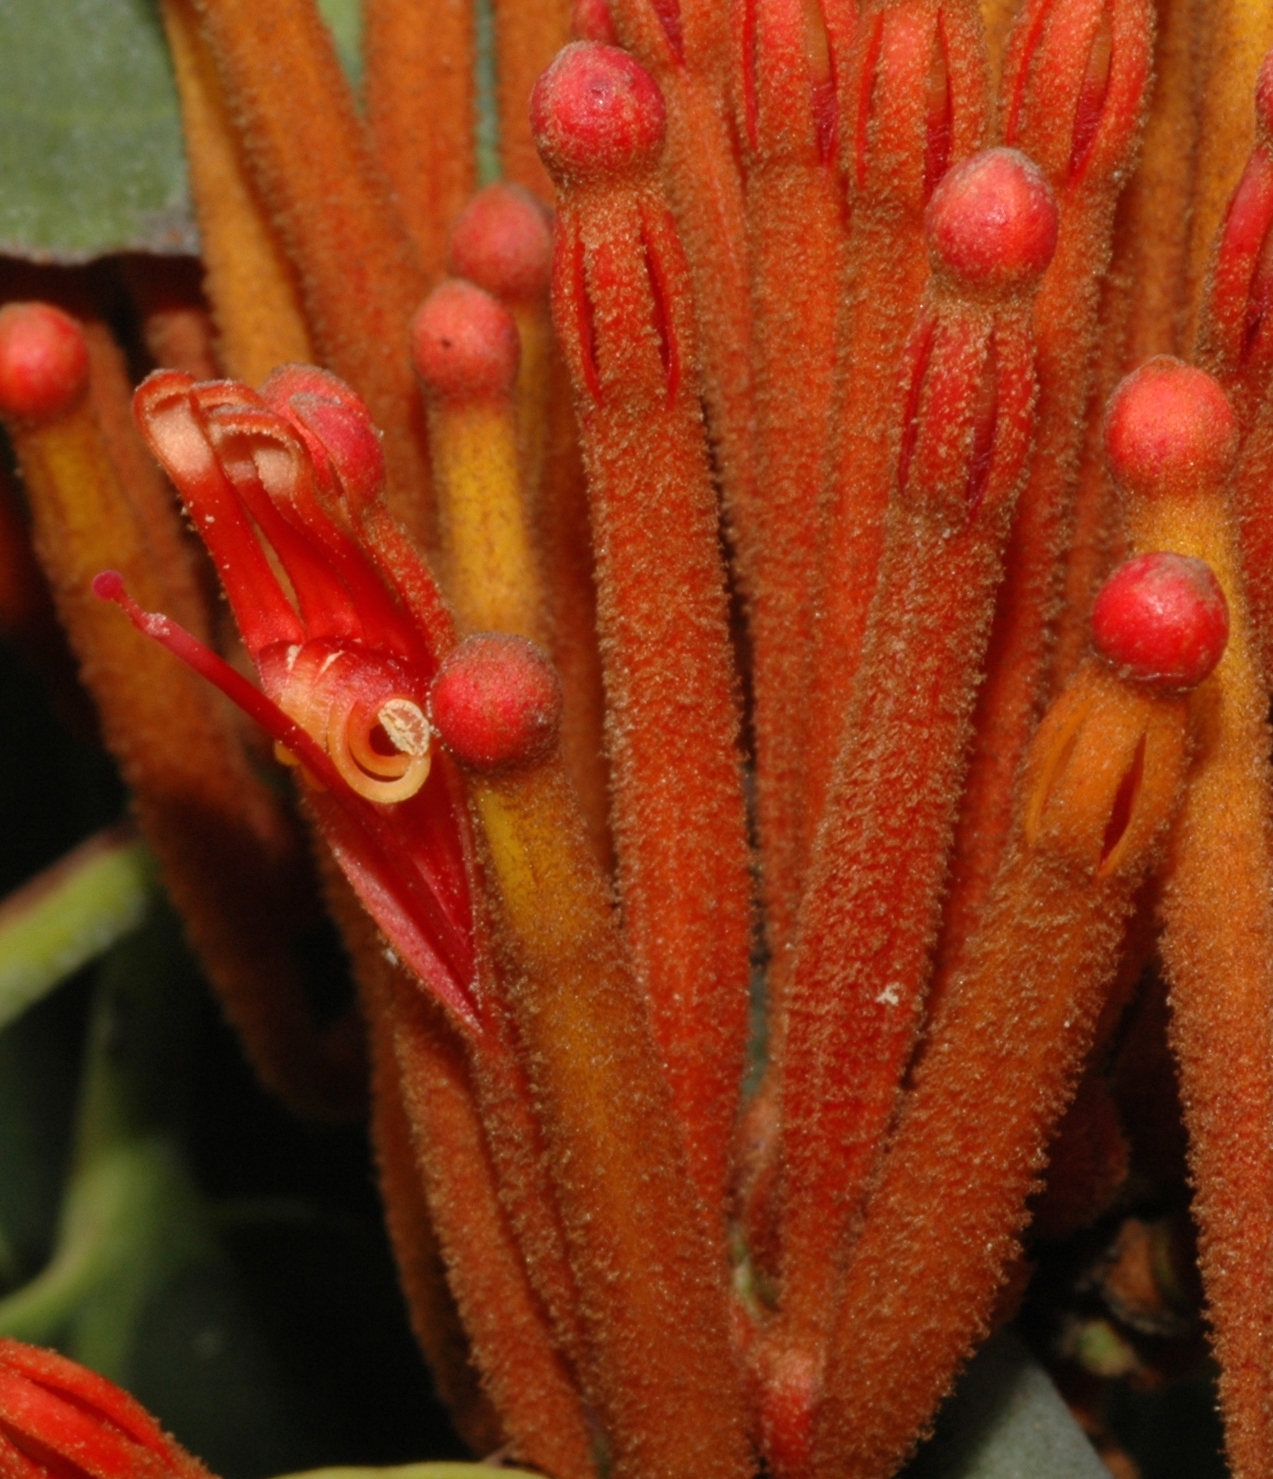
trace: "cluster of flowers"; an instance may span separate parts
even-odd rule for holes
[[[134,399],[148,463],[123,412],[117,352],[88,304],[11,304],[0,311],[0,398],[60,615],[190,935],[264,1079],[303,1107],[356,1103],[364,1079],[356,1024],[313,1025],[288,932],[305,879],[298,816],[259,774],[269,759],[216,689],[263,728],[290,769],[358,979],[385,1209],[418,1334],[465,1435],[565,1479],[748,1479],[888,1479],[905,1461],[976,1342],[1013,1310],[1029,1275],[1025,1236],[1062,1237],[1125,1205],[1139,1133],[1129,1077],[1171,1074],[1145,1037],[1169,999],[1206,1293],[1233,1474],[1273,1471],[1273,786],[1267,718],[1273,663],[1273,410],[1269,410],[1273,76],[1233,62],[1246,10],[1226,3],[1197,46],[1181,3],[1149,0],[739,0],[586,0],[570,19],[544,0],[496,7],[507,183],[472,194],[471,20],[440,5],[436,33],[402,0],[368,4],[367,109],[360,117],[309,0],[163,0],[182,98],[212,306],[141,302],[158,364]],[[218,630],[202,567],[155,462],[174,486],[230,600],[242,645]],[[765,975],[766,1067],[743,1106],[757,944]],[[0,1435],[20,1426],[0,1391]]]

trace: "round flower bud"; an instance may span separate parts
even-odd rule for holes
[[[86,391],[89,373],[87,349],[81,325],[62,311],[45,303],[10,303],[0,309],[0,415],[21,421],[48,421],[68,411]]]
[[[520,343],[516,325],[507,309],[482,288],[461,279],[450,279],[440,284],[426,299],[411,325],[412,361],[428,393],[443,400],[481,400],[511,396],[515,384],[520,356]]]
[[[926,228],[935,264],[963,284],[1006,289],[1027,284],[1038,278],[1050,263],[1056,246],[1058,225],[1057,208],[1051,188],[1039,167],[1017,150],[1002,147],[983,150],[950,169],[935,189],[926,211]]]
[[[540,648],[520,636],[486,633],[472,636],[460,643],[442,664],[434,680],[430,697],[430,721],[442,742],[463,766],[483,773],[527,766],[546,757],[557,740],[561,708],[561,691],[555,670]]]
[[[552,253],[551,217],[546,207],[530,192],[515,184],[495,183],[477,192],[452,229],[447,263],[452,274],[468,280],[505,303],[520,304],[542,301],[549,289]]]
[[[560,181],[623,176],[654,164],[662,148],[666,115],[661,93],[654,79],[631,55],[617,48],[593,42],[575,42],[564,48],[538,82],[531,97],[531,122],[539,151],[548,170]]]
[[[1105,448],[1111,475],[1122,490],[1131,498],[1186,497],[1219,489],[1231,473],[1238,451],[1239,431],[1235,414],[1221,385],[1208,373],[1168,356],[1158,356],[1124,378],[1112,394],[1106,411]]]
[[[1103,585],[1094,604],[1092,616],[1093,644],[1097,653],[1132,681],[1176,689],[1192,688],[1211,673],[1225,651],[1230,623],[1225,595],[1209,565],[1198,559],[1167,552],[1154,552],[1134,557],[1120,566]]]

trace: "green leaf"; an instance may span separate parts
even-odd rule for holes
[[[361,45],[362,11],[360,0],[317,0],[318,8],[332,33],[341,62],[352,84],[357,87],[361,81],[362,65]]]
[[[0,253],[71,263],[122,250],[172,253],[197,251],[197,234],[188,203],[178,104],[155,0],[3,0],[0,17]]]
[[[122,251],[197,254],[198,234],[188,194],[179,105],[156,0],[0,0],[0,254],[67,265]],[[358,0],[318,0],[346,70],[356,84],[360,73],[361,12]]]
[[[153,865],[148,851],[128,829],[112,829],[93,837],[0,904],[0,1029],[65,978],[100,955],[140,924],[155,896]]]

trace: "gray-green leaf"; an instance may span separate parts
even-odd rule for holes
[[[1052,1381],[1015,1335],[1005,1330],[988,1342],[966,1370],[954,1395],[942,1410],[933,1439],[922,1449],[905,1473],[905,1479],[1109,1479],[1108,1473],[1060,1397]]]
[[[0,254],[65,265],[119,252],[198,253],[198,236],[188,196],[179,107],[156,0],[2,0],[0,7]],[[359,70],[360,14],[358,0],[319,0],[346,69],[355,80]]]
[[[0,7],[0,253],[68,264],[119,250],[185,253],[197,251],[197,235],[188,203],[178,104],[155,0],[6,0]]]

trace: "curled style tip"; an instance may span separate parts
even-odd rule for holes
[[[1223,655],[1229,635],[1228,603],[1212,568],[1204,560],[1168,552],[1151,552],[1131,558],[1116,569],[1098,593],[1092,612],[1092,634],[1094,650],[1128,680],[1167,689],[1182,690],[1196,686],[1211,674]]]
[[[456,223],[449,242],[448,265],[452,274],[466,279],[504,302],[518,304],[540,302],[549,289],[552,254],[552,224],[550,211],[529,190],[514,184],[497,182],[477,192]]]
[[[86,391],[89,373],[88,353],[83,331],[76,321],[52,305],[35,302],[6,304],[0,311],[0,415],[22,421],[37,422],[52,420],[69,410]]]
[[[965,285],[1009,289],[1029,285],[1040,277],[1051,261],[1057,242],[1058,221],[1055,197],[1042,171],[1020,151],[1001,147],[981,151],[951,169],[936,188],[926,210],[926,226],[934,264]]]
[[[551,751],[558,734],[562,697],[555,670],[539,647],[522,637],[484,632],[462,641],[441,665],[430,693],[430,719],[443,744],[465,768],[483,773],[516,769],[535,763]]]
[[[575,42],[563,49],[537,84],[531,99],[531,124],[543,162],[558,181],[628,175],[652,164],[662,150],[665,128],[665,106],[658,85],[641,64],[619,48],[591,42]]]
[[[411,353],[416,370],[429,394],[447,402],[500,399],[512,396],[520,360],[520,343],[516,324],[508,310],[488,292],[462,279],[449,279],[438,286],[424,301],[411,326]]]
[[[1178,497],[1214,491],[1231,473],[1238,452],[1239,428],[1232,406],[1220,383],[1208,373],[1167,356],[1156,357],[1125,378],[1111,396],[1106,415],[1105,448],[1111,474],[1126,496],[1133,498]]]

